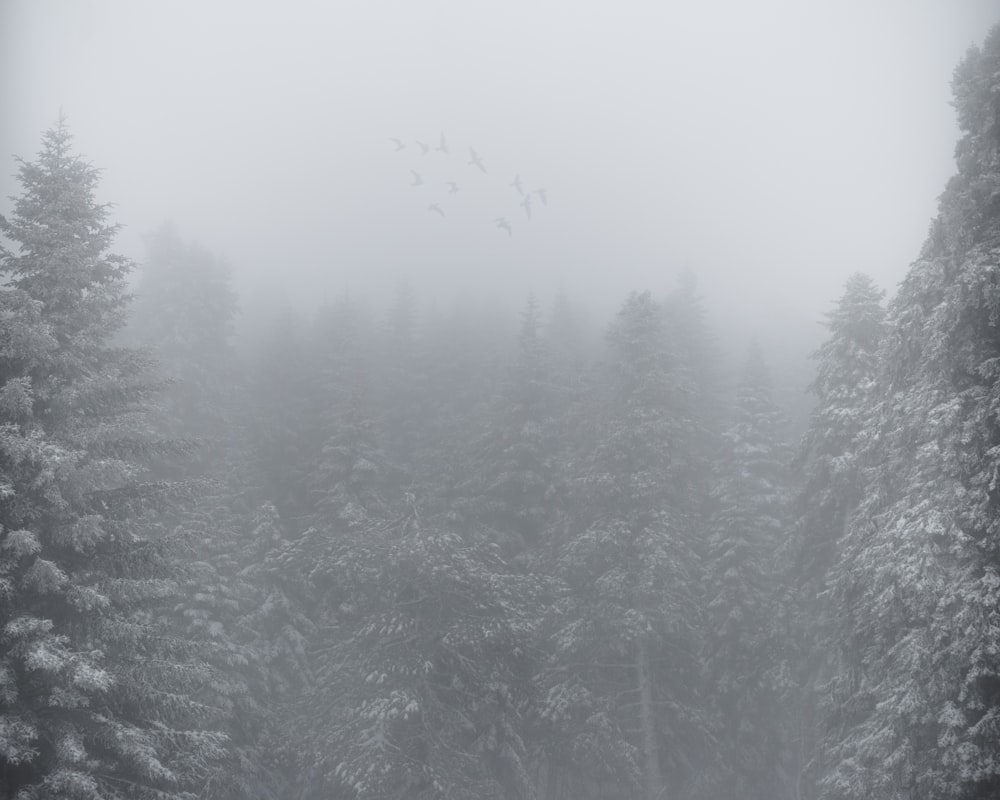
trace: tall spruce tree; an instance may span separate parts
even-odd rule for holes
[[[456,435],[467,416],[427,420],[447,433],[447,445],[424,462],[417,488],[401,482],[380,421],[395,429],[392,451],[414,458],[427,455],[431,444],[420,430],[399,430],[396,423],[419,424],[410,414],[377,416],[378,369],[372,367],[373,337],[354,303],[340,303],[323,316],[322,355],[316,370],[322,398],[322,449],[313,464],[311,527],[284,549],[284,564],[308,581],[316,632],[309,649],[315,679],[304,694],[289,735],[300,753],[303,797],[323,796],[488,797],[514,795],[528,785],[522,720],[531,690],[529,656],[533,617],[533,580],[508,569],[495,545],[487,545],[468,522],[469,514],[451,509],[456,482],[448,461],[461,457]],[[463,366],[440,355],[438,375],[462,374]],[[380,373],[393,386],[400,373]]]
[[[200,686],[195,697],[215,710],[214,724],[228,734],[227,756],[206,778],[203,795],[214,800],[233,798],[268,800],[285,795],[284,776],[274,757],[274,739],[284,697],[271,690],[286,683],[282,670],[298,673],[295,656],[285,665],[255,628],[258,623],[274,624],[262,613],[271,599],[281,601],[257,561],[277,545],[258,522],[260,471],[242,434],[249,416],[239,362],[231,342],[237,305],[226,267],[206,249],[184,242],[172,225],[165,225],[146,240],[148,253],[128,334],[153,351],[170,382],[157,423],[164,432],[196,442],[198,458],[173,467],[200,481],[191,499],[159,518],[160,526],[185,542],[185,557],[180,569],[182,592],[173,609],[178,626],[214,671],[214,678]]]
[[[163,603],[177,592],[164,542],[148,538],[145,515],[170,507],[171,487],[149,482],[149,465],[172,447],[151,434],[145,412],[158,387],[147,379],[149,364],[139,352],[112,346],[112,338],[124,323],[129,299],[125,285],[132,263],[108,251],[118,228],[108,221],[108,208],[95,200],[99,171],[72,153],[68,127],[62,119],[44,137],[36,162],[18,161],[22,191],[9,218],[0,218],[0,231],[15,249],[0,249],[0,269],[7,281],[0,294],[0,472],[3,489],[0,517],[0,794],[22,798],[176,798],[193,796],[208,765],[221,755],[222,736],[200,729],[207,710],[191,697],[194,688],[212,677],[206,666],[188,659],[186,643],[163,625]]]
[[[882,340],[885,313],[881,301],[884,294],[865,274],[857,273],[849,278],[836,308],[827,315],[828,338],[813,356],[818,362],[816,376],[809,389],[817,401],[796,462],[805,480],[800,494],[795,575],[811,605],[824,590],[826,575],[836,556],[836,546],[846,529],[850,516],[860,499],[862,488],[859,458],[868,413],[874,405],[878,364],[878,350]]]
[[[681,781],[698,726],[695,710],[699,564],[692,543],[694,509],[701,504],[690,487],[698,485],[691,406],[694,399],[690,379],[665,336],[663,310],[647,293],[630,295],[607,333],[613,359],[590,426],[594,435],[581,453],[570,490],[570,511],[560,545],[557,571],[568,591],[553,607],[551,638],[554,656],[542,682],[547,694],[540,716],[553,726],[553,739],[563,744],[549,756],[553,763],[566,762],[585,782],[580,792],[612,782],[615,791],[652,799],[670,796]]]
[[[839,634],[844,665],[831,698],[831,764],[823,783],[827,798],[986,798],[1000,795],[1000,532],[997,491],[1000,468],[1000,290],[1000,27],[995,27],[981,48],[972,48],[955,72],[953,88],[962,136],[956,150],[958,173],[948,184],[926,244],[891,305],[881,359],[880,394],[866,437],[863,498],[846,534],[831,586],[841,611]]]
[[[838,613],[828,590],[829,571],[837,561],[840,542],[863,492],[860,462],[868,416],[876,400],[879,349],[884,331],[883,292],[865,275],[858,272],[849,278],[836,308],[827,315],[828,338],[814,354],[818,368],[810,389],[816,402],[794,464],[802,480],[794,510],[796,515],[785,597],[792,627],[787,648],[794,668],[795,697],[790,708],[794,721],[793,768],[804,796],[816,796],[815,778],[823,759],[820,705],[825,685],[836,668],[837,646],[833,627]]]
[[[524,714],[532,696],[530,647],[536,622],[535,581],[506,568],[496,548],[467,544],[465,535],[444,517],[426,517],[414,506],[381,524],[342,532],[315,572],[335,585],[325,619],[328,633],[316,649],[316,679],[297,720],[304,734],[299,747],[312,798],[340,790],[348,797],[479,798],[524,796],[529,790]]]
[[[553,415],[555,374],[541,332],[541,314],[534,296],[530,296],[522,315],[522,325],[517,337],[517,352],[492,408],[483,434],[475,439],[474,472],[467,483],[477,518],[492,532],[487,537],[500,545],[508,556],[518,555],[538,546],[544,530],[552,515],[555,477],[553,459],[556,447]]]
[[[774,622],[778,596],[774,589],[781,574],[779,559],[788,527],[789,486],[786,447],[782,439],[782,415],[771,396],[770,377],[758,343],[751,344],[736,399],[734,418],[725,435],[713,496],[714,508],[711,522],[706,570],[708,629],[705,654],[710,693],[721,727],[718,736],[721,745],[719,767],[723,796],[758,798],[780,797],[784,778],[779,767],[786,751],[780,710],[782,690],[777,681],[775,655],[780,637]]]

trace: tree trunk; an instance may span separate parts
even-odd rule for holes
[[[656,735],[652,687],[649,669],[648,655],[645,643],[640,640],[636,656],[636,668],[637,680],[640,697],[640,723],[643,740],[643,748],[645,759],[646,800],[663,800],[666,796],[660,767],[658,743]]]

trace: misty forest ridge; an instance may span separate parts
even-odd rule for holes
[[[141,264],[119,253],[121,207],[102,199],[108,176],[77,148],[87,127],[60,113],[32,157],[15,158],[16,189],[0,223],[0,799],[36,800],[992,800],[1000,797],[1000,23],[957,64],[951,86],[959,130],[955,174],[946,183],[924,243],[892,294],[853,264],[820,319],[823,337],[806,366],[750,334],[735,340],[698,270],[669,264],[669,288],[624,290],[609,306],[593,302],[575,242],[596,243],[579,194],[595,163],[544,172],[531,150],[461,135],[446,122],[393,126],[367,139],[386,183],[384,227],[361,228],[373,250],[345,268],[348,223],[323,207],[321,231],[340,230],[317,265],[344,282],[303,302],[276,263],[265,302],[245,312],[238,270],[169,221],[145,234]],[[368,296],[349,280],[382,257],[381,241],[421,243],[394,255],[411,272]],[[684,238],[681,218],[653,217],[647,239],[618,238],[605,269],[618,280],[662,231]],[[448,257],[483,276],[478,295],[448,291],[421,271]],[[271,214],[242,220],[248,237],[277,220],[290,195],[274,194]],[[740,238],[741,220],[719,213],[713,236]],[[553,287],[543,265],[563,258],[568,278]],[[526,264],[546,290],[518,283]],[[488,278],[484,264],[509,265],[510,272]],[[568,230],[567,251],[545,249]],[[623,180],[642,181],[622,159]],[[828,237],[843,233],[830,214]]]

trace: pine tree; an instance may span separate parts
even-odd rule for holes
[[[466,486],[476,517],[489,530],[488,539],[500,545],[508,557],[525,554],[528,549],[537,547],[553,514],[556,477],[552,459],[556,449],[554,411],[554,379],[552,362],[541,334],[541,314],[534,296],[530,296],[522,315],[522,325],[517,337],[517,351],[504,383],[500,388],[483,434],[475,440],[474,469]]]
[[[126,318],[130,261],[108,252],[118,227],[108,221],[108,207],[95,202],[99,172],[70,151],[71,135],[62,119],[45,136],[36,162],[18,161],[22,190],[10,218],[0,218],[0,232],[17,248],[0,250],[0,270],[8,279],[0,295],[0,409],[0,471],[3,488],[0,521],[0,791],[19,798],[186,798],[222,751],[222,736],[202,729],[207,710],[190,697],[193,687],[212,678],[207,666],[187,658],[187,644],[163,624],[163,603],[176,593],[165,542],[148,538],[145,516],[170,508],[171,488],[147,481],[154,458],[175,449],[150,433],[145,412],[158,387],[148,379],[149,363],[140,353],[110,344]]]
[[[948,183],[924,250],[910,270],[890,308],[881,359],[880,394],[866,436],[863,498],[849,525],[831,586],[841,609],[839,634],[844,665],[831,698],[832,766],[824,777],[825,796],[852,798],[987,798],[1000,793],[1000,534],[996,493],[1000,439],[997,397],[1000,390],[1000,357],[998,283],[1000,272],[1000,27],[995,27],[981,48],[972,49],[956,71],[953,85],[962,136],[956,151],[959,173]]]
[[[185,559],[178,576],[183,590],[173,609],[177,625],[204,661],[213,667],[215,676],[200,687],[195,698],[215,710],[214,725],[228,734],[227,757],[205,778],[204,795],[212,799],[235,798],[269,800],[283,795],[287,778],[272,756],[277,721],[282,715],[280,704],[288,699],[272,690],[286,682],[282,671],[297,672],[296,660],[285,663],[272,657],[270,645],[253,626],[274,596],[273,590],[258,572],[264,552],[254,539],[263,534],[257,520],[258,468],[242,435],[249,414],[240,366],[231,342],[237,305],[226,268],[206,249],[183,242],[174,228],[168,224],[147,239],[149,256],[139,288],[140,294],[128,333],[138,342],[153,350],[171,382],[157,422],[162,431],[197,443],[197,461],[174,466],[188,476],[197,475],[198,484],[191,500],[159,518],[160,528],[185,542]]]
[[[313,648],[316,678],[296,717],[295,728],[308,797],[323,797],[335,790],[357,798],[378,796],[471,798],[518,796],[529,786],[523,716],[531,695],[530,647],[536,622],[535,580],[509,571],[495,547],[467,543],[468,536],[444,516],[425,516],[409,498],[390,517],[380,521],[371,516],[331,530],[327,546],[317,559],[311,576],[324,598],[321,635]]]
[[[695,734],[703,733],[693,721],[698,679],[693,662],[699,625],[697,589],[699,566],[691,541],[694,513],[701,501],[690,488],[697,484],[691,404],[694,398],[689,379],[665,337],[662,310],[647,293],[630,296],[607,334],[613,356],[603,394],[591,420],[592,438],[582,451],[570,491],[570,514],[559,547],[558,574],[569,589],[555,605],[550,623],[554,658],[543,678],[547,696],[540,715],[551,724],[560,749],[549,756],[555,764],[561,759],[592,783],[608,782],[653,800],[679,781]]]
[[[828,315],[829,337],[814,355],[818,363],[816,378],[809,388],[817,400],[797,461],[805,478],[800,498],[799,539],[795,573],[806,588],[806,594],[815,597],[824,591],[824,578],[836,555],[836,544],[845,531],[849,517],[859,501],[862,488],[858,459],[867,414],[873,405],[877,374],[877,360],[884,327],[883,294],[865,274],[857,273],[849,278],[836,309]]]
[[[778,684],[775,657],[781,637],[774,620],[778,597],[774,588],[781,574],[779,557],[787,531],[788,488],[787,459],[781,436],[782,414],[772,399],[770,378],[759,345],[752,343],[737,393],[734,420],[726,432],[713,495],[714,511],[711,521],[707,564],[708,630],[705,656],[711,697],[720,717],[721,764],[724,795],[751,798],[773,798],[781,790],[780,762],[785,752],[780,709],[782,688]]]
[[[813,356],[818,362],[816,377],[809,388],[817,400],[794,465],[802,479],[795,510],[797,515],[792,547],[791,571],[786,580],[789,593],[785,598],[793,620],[790,649],[794,654],[796,694],[793,729],[797,732],[795,767],[800,781],[810,778],[809,790],[822,758],[819,704],[823,687],[835,669],[836,642],[832,628],[838,613],[828,593],[828,575],[838,556],[838,545],[860,500],[863,487],[860,461],[868,415],[875,403],[879,348],[884,328],[883,294],[865,274],[857,273],[849,278],[836,308],[827,315],[828,338]]]

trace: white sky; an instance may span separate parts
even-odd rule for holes
[[[41,134],[64,110],[81,153],[105,170],[102,192],[125,227],[117,249],[142,261],[142,237],[170,217],[185,238],[196,239],[232,263],[245,295],[265,296],[279,280],[293,299],[338,295],[345,289],[382,300],[404,275],[424,296],[474,288],[520,299],[531,289],[547,297],[560,283],[582,300],[616,306],[630,289],[668,290],[680,269],[692,267],[715,314],[757,331],[783,318],[816,320],[839,295],[847,275],[860,268],[891,290],[916,256],[948,176],[958,133],[950,103],[950,74],[961,57],[1000,17],[997,0],[751,0],[615,2],[348,0],[309,3],[110,0],[0,0],[0,159],[0,196],[15,194],[13,154],[34,158]],[[547,187],[550,202],[528,223],[509,184],[517,172],[528,187]],[[443,130],[453,153],[420,156],[415,140],[436,144]],[[470,144],[485,157],[488,176],[467,165]],[[515,225],[511,238],[492,225],[498,215]],[[411,189],[411,167],[425,175],[426,186]],[[448,218],[427,212],[430,201],[439,199]],[[452,178],[462,189],[451,197],[442,183]],[[391,136],[406,140],[407,149],[394,153]]]

